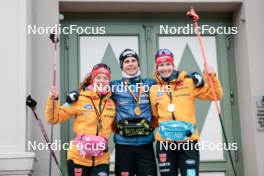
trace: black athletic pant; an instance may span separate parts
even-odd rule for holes
[[[107,164],[102,164],[97,166],[91,167],[76,164],[71,160],[67,160],[67,162],[68,176],[108,176],[109,174],[109,165]]]
[[[115,147],[115,175],[118,176],[135,176],[133,175],[140,176],[156,176],[157,174],[155,155],[153,147],[153,143],[145,145],[139,146],[122,145],[116,144]]]
[[[177,176],[178,174],[178,170],[180,170],[181,176],[198,176],[199,174],[199,159],[200,159],[198,146],[197,148],[195,148],[195,144],[197,147],[197,141],[184,144],[184,143],[178,144],[180,143],[168,143],[168,146],[170,146],[170,148],[166,148],[165,146],[166,142],[163,142],[164,146],[160,144],[163,143],[158,141],[156,144],[156,155],[158,162],[160,174],[162,176]],[[189,150],[186,150],[187,146],[188,144],[189,146]],[[176,144],[179,147],[175,148]],[[185,146],[184,148],[182,144],[186,145]]]

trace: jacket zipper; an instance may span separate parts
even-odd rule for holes
[[[172,92],[172,91],[169,92],[170,96],[170,103],[173,103],[172,97],[173,99]],[[175,116],[173,111],[172,113],[172,117],[174,121],[175,120]],[[170,83],[170,82],[169,80],[167,84],[170,85],[172,85]],[[171,87],[173,86],[169,86]]]

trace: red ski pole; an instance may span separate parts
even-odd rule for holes
[[[57,48],[59,40],[57,32],[57,29],[56,31],[52,31],[54,32],[50,34],[50,37],[49,37],[54,45],[54,51],[53,64],[52,81],[52,86],[55,87],[56,85],[56,74],[57,58]],[[53,175],[51,174],[52,166],[52,153],[50,153],[49,164],[49,176]],[[55,125],[51,124],[51,128],[50,139],[52,143],[53,141],[53,136],[54,126]],[[52,119],[54,119],[54,98],[56,97],[52,97]]]
[[[201,34],[199,30],[198,19],[199,21],[199,16],[195,11],[193,7],[191,7],[189,11],[188,11],[186,15],[191,18],[194,22],[195,28],[195,33],[197,34],[198,40],[202,55],[204,65],[205,69],[205,72],[208,73],[208,67],[207,60],[204,49],[201,37]],[[223,123],[221,115],[221,111],[219,106],[217,102],[217,98],[214,86],[212,80],[211,75],[206,74],[209,85],[209,86],[211,89],[214,99],[214,103],[216,107],[220,121],[220,122],[222,129],[224,137],[226,143],[228,143],[228,141]],[[235,176],[236,176],[236,173],[234,163],[230,150],[228,150],[229,157],[231,162],[233,171]]]
[[[198,22],[199,18],[198,13],[197,15],[195,11],[192,7],[187,13],[187,17],[188,16],[194,21],[195,29],[195,33],[197,34],[199,45],[200,47],[203,60],[205,70],[206,74],[208,70],[208,66],[206,57],[202,41],[201,36],[199,29]],[[216,93],[211,79],[210,75],[207,76],[209,85],[211,87],[213,95],[215,99],[214,102],[216,107],[219,114],[221,114],[221,111],[219,106],[216,100]]]
[[[35,119],[37,122],[43,136],[45,140],[45,141],[48,145],[48,147],[50,151],[52,158],[54,159],[55,163],[57,166],[59,170],[61,176],[65,176],[64,175],[60,166],[57,158],[54,152],[51,147],[51,142],[48,137],[47,133],[43,124],[41,120],[38,116],[36,109],[37,103],[34,99],[31,98],[31,95],[29,95],[26,99],[26,103],[27,105],[32,111],[34,115]]]

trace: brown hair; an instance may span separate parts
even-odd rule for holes
[[[99,63],[99,64],[94,65],[92,70],[90,74],[89,72],[86,77],[84,79],[80,84],[80,90],[85,90],[85,89],[88,85],[92,84],[92,78],[94,70],[95,70],[102,67],[103,68],[107,69],[109,72],[110,75],[111,73],[109,66],[103,63]]]
[[[92,83],[92,75],[93,74],[89,73],[80,84],[80,90],[85,90],[86,87]]]

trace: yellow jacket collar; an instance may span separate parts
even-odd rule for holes
[[[100,94],[95,91],[91,90],[81,90],[80,93],[81,96],[92,97],[93,99],[100,98]],[[102,98],[110,98],[112,94],[113,93],[109,92]]]

